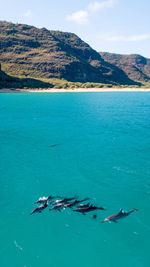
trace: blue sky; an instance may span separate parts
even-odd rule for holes
[[[92,47],[98,51],[104,51],[125,54],[140,54],[149,58],[150,58],[150,17],[149,13],[150,7],[150,0],[95,0],[77,0],[73,1],[67,0],[45,0],[41,1],[37,0],[28,0],[24,1],[18,0],[5,0],[1,1],[0,14],[0,20],[10,21],[14,23],[23,23],[36,26],[37,27],[44,27],[51,30],[58,30],[70,32],[73,32],[86,42]]]

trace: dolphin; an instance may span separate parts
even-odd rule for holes
[[[133,208],[132,209],[132,210],[128,212],[126,212],[122,209],[120,209],[120,211],[116,214],[109,216],[102,221],[102,223],[109,221],[109,222],[113,221],[113,222],[117,223],[117,220],[121,219],[128,216],[129,215],[133,212],[135,211],[139,211],[137,209]]]
[[[47,203],[47,201],[51,200],[55,197],[51,196],[47,196],[49,197],[41,197],[33,204],[37,204],[40,203],[38,204],[44,203],[42,204]]]
[[[87,204],[80,204],[76,207],[81,208],[85,208],[90,206],[90,205],[89,201]]]
[[[49,208],[50,211],[55,210],[62,211],[60,210],[64,207],[64,203],[59,203],[55,204],[50,210]]]
[[[92,205],[85,207],[84,206],[78,209],[72,211],[83,213],[82,214],[84,215],[88,212],[95,210],[99,210],[97,209],[102,210],[106,210],[102,207],[99,207],[93,206],[93,203]]]
[[[57,205],[59,203],[67,204],[66,203],[73,200],[77,198],[77,196],[75,196],[71,198],[66,198],[55,200],[55,203],[54,201],[53,205]]]
[[[44,209],[49,205],[47,203],[40,205],[40,206],[35,208],[30,214],[31,215],[34,213],[41,213],[43,209]]]
[[[69,207],[70,208],[77,205],[78,204],[85,201],[89,200],[89,198],[86,198],[82,200],[76,200],[72,202],[69,202],[64,205],[65,208]],[[84,206],[85,206],[85,205],[84,204]]]
[[[52,148],[58,145],[59,144],[53,144],[48,147]]]

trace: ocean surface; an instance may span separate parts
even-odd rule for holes
[[[102,266],[109,267],[128,267],[150,267],[150,92],[108,92],[106,93],[36,93],[0,94],[0,267],[98,267]],[[85,216],[67,209],[61,212],[45,210],[40,214],[29,215],[36,205],[34,203],[40,196],[59,195],[63,197],[71,197],[77,194],[80,199],[87,197],[91,198],[91,203],[105,207],[105,211],[92,212]],[[101,223],[104,218],[118,212],[122,207],[126,212],[133,208],[140,209],[117,223]],[[92,218],[92,214],[97,214],[97,221]]]

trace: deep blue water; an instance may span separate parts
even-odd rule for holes
[[[119,267],[133,266],[140,267],[150,267],[149,251],[150,237],[150,92],[110,92],[108,93],[66,93],[62,94],[56,93],[50,94],[46,93],[32,94],[25,93],[17,94],[0,94],[0,201],[1,205],[0,222],[0,267],[7,267],[94,267],[104,266]],[[29,215],[35,206],[34,202],[41,196],[52,195],[72,196],[76,194],[81,198],[90,197],[93,204],[105,206],[106,211],[97,211],[98,218],[95,222],[92,218],[93,213],[84,216],[67,209],[61,213],[45,209],[42,214]],[[128,211],[134,207],[140,210],[135,212],[128,217],[115,223],[100,223],[104,218],[119,211],[121,207]],[[49,147],[54,144],[58,145],[54,147]]]

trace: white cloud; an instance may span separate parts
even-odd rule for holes
[[[137,35],[129,37],[129,41],[140,41],[149,40],[150,38],[150,34],[144,34],[140,35]]]
[[[31,10],[30,9],[25,12],[27,13],[24,13],[25,18],[26,17],[30,17],[32,14]]]
[[[150,38],[150,34],[143,34],[139,35],[127,36],[120,35],[116,36],[110,35],[100,35],[99,34],[98,39],[104,40],[102,41],[113,42],[131,42],[142,41],[149,40]]]
[[[89,11],[96,12],[103,9],[108,8],[109,8],[113,7],[116,3],[118,1],[114,0],[109,0],[100,2],[97,1],[89,4],[87,8]]]
[[[73,13],[72,14],[67,16],[66,19],[66,20],[76,22],[78,24],[87,24],[88,22],[88,16],[89,16],[87,11],[83,10],[80,10],[80,11]]]
[[[87,24],[89,20],[89,16],[96,12],[106,8],[110,8],[114,6],[114,4],[118,1],[116,0],[108,0],[99,2],[98,1],[90,3],[89,5],[82,10],[80,10],[71,14],[66,17],[66,20],[76,22],[74,23],[81,24]]]

